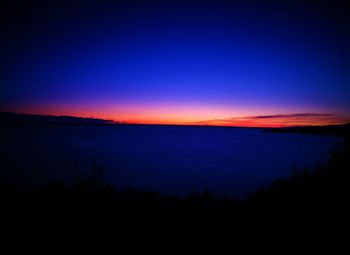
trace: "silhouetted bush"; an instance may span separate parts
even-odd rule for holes
[[[324,164],[318,164],[312,169],[305,168],[303,169],[293,169],[291,177],[287,179],[281,179],[277,180],[267,187],[257,191],[248,199],[250,203],[266,204],[281,204],[296,207],[317,207],[322,206],[324,207],[337,205],[340,206],[345,205],[344,201],[349,198],[347,196],[349,190],[347,182],[348,178],[348,172],[350,168],[350,153],[349,138],[346,136],[343,146],[331,152],[331,156],[328,162]]]
[[[332,152],[329,161],[324,164],[318,164],[312,169],[305,168],[303,169],[293,168],[290,178],[277,180],[267,187],[257,191],[244,200],[239,200],[229,197],[217,197],[207,190],[199,194],[191,194],[184,198],[162,195],[156,192],[135,190],[130,188],[126,189],[118,189],[104,180],[105,168],[94,163],[89,171],[78,173],[72,185],[68,185],[58,180],[39,185],[1,185],[0,195],[3,211],[14,212],[34,212],[49,211],[53,213],[69,214],[78,212],[82,214],[98,212],[114,218],[118,215],[125,215],[122,217],[128,217],[133,214],[137,215],[158,212],[163,212],[181,214],[193,213],[193,215],[203,215],[203,213],[216,213],[230,217],[246,217],[257,210],[266,210],[285,207],[289,210],[304,210],[308,208],[332,208],[336,210],[346,205],[348,190],[348,172],[350,168],[350,152],[349,139],[346,138],[343,147]]]

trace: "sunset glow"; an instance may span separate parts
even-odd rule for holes
[[[5,215],[14,215],[14,220],[9,220],[11,231],[17,221],[21,227],[27,218],[35,228],[42,217],[46,225],[52,221],[67,222],[66,231],[80,221],[88,225],[102,225],[119,232],[120,223],[139,225],[143,220],[160,221],[169,225],[163,218],[183,221],[180,216],[209,225],[211,220],[234,223],[234,231],[240,234],[240,226],[255,225],[261,219],[271,225],[266,215],[283,219],[280,223],[286,225],[298,215],[312,222],[326,207],[339,215],[346,205],[350,156],[350,0],[11,0],[1,1],[0,14],[1,32],[0,65],[0,194]],[[335,219],[326,215],[320,222],[322,227],[325,219]],[[74,222],[64,220],[64,215]]]
[[[346,114],[323,113],[325,114],[311,113],[293,113],[281,114],[276,112],[250,110],[240,112],[228,109],[221,109],[213,107],[201,108],[180,106],[178,107],[163,106],[159,107],[148,107],[144,106],[139,108],[118,106],[93,107],[89,106],[84,107],[62,106],[45,106],[27,107],[12,109],[20,113],[51,115],[62,116],[91,117],[112,120],[119,123],[130,124],[158,124],[181,125],[228,126],[253,127],[279,127],[298,126],[321,125],[343,124],[349,122],[350,118]],[[255,113],[255,115],[249,114],[247,112]]]
[[[8,34],[5,41],[4,65],[8,67],[1,79],[0,96],[0,111],[53,115],[65,115],[109,119],[125,123],[143,124],[207,125],[277,127],[301,125],[322,125],[346,123],[350,118],[350,91],[347,53],[349,44],[346,36],[348,28],[324,9],[308,8],[302,6],[271,4],[264,8],[259,2],[232,4],[227,1],[213,1],[169,1],[158,1],[142,4],[133,4],[128,1],[117,1],[113,4],[98,5],[98,10],[88,4],[79,10],[69,6],[61,9],[48,9],[42,12],[35,9],[30,12],[23,6],[23,13],[30,13],[28,17],[23,17],[20,6],[16,6],[18,14],[8,18],[8,23],[14,34]]]

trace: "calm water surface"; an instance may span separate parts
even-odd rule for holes
[[[147,126],[119,125],[121,126],[51,126],[11,127],[1,128],[1,162],[6,165],[6,178],[24,181],[38,182],[54,178],[59,178],[69,181],[73,179],[77,171],[87,171],[95,161],[106,168],[106,180],[114,184],[118,187],[132,187],[137,189],[158,191],[164,194],[186,195],[191,192],[200,192],[206,189],[218,194],[228,194],[242,197],[258,188],[266,185],[277,178],[290,176],[292,163],[298,166],[312,166],[319,161],[324,162],[329,156],[329,152],[342,142],[341,137],[294,134],[280,134],[264,133],[259,129],[211,127]]]

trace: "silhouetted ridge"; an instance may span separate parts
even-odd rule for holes
[[[119,123],[111,120],[100,119],[96,118],[85,118],[81,117],[63,116],[39,115],[24,114],[5,112],[0,112],[0,124],[58,124],[77,125],[84,124],[84,125],[88,124],[92,125],[111,124],[115,124]]]
[[[310,207],[344,207],[348,192],[348,169],[350,169],[350,142],[349,137],[345,137],[345,142],[342,147],[332,152],[329,161],[325,164],[321,164],[309,169],[292,168],[292,175],[286,179],[278,179],[270,185],[251,194],[248,199],[238,200],[231,197],[217,197],[208,191],[197,194],[190,194],[184,198],[172,196],[165,196],[155,192],[130,189],[118,189],[104,180],[104,168],[94,164],[90,172],[79,174],[71,187],[62,181],[55,181],[40,185],[18,186],[9,183],[0,186],[0,197],[4,203],[14,203],[18,206],[26,205],[28,201],[36,208],[44,208],[49,204],[58,210],[63,208],[86,209],[108,209],[116,213],[122,211],[127,212],[135,210],[156,209],[168,209],[172,212],[180,210],[214,209],[234,213],[242,209],[259,208],[272,209],[282,205],[288,208],[299,209]]]
[[[311,134],[332,135],[337,135],[341,136],[348,135],[350,134],[350,123],[346,123],[346,124],[337,125],[317,126],[304,126],[296,127],[276,128],[271,128],[263,130],[266,132],[277,133],[292,133]]]

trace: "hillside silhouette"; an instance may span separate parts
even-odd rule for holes
[[[295,127],[279,128],[275,128],[265,129],[265,132],[278,133],[294,133],[305,134],[326,135],[333,135],[344,136],[348,136],[350,132],[350,123],[346,123],[346,124],[335,125],[317,126],[305,126]]]
[[[101,119],[97,118],[85,118],[81,117],[63,116],[41,115],[28,114],[24,114],[8,112],[0,112],[0,125],[24,125],[28,124],[45,125],[94,125],[113,124],[117,124],[117,122],[110,120]]]
[[[325,163],[321,163],[309,168],[292,167],[290,177],[276,180],[269,185],[254,192],[244,199],[240,199],[230,196],[218,196],[208,191],[189,194],[185,197],[167,196],[156,192],[139,190],[131,188],[119,188],[106,181],[105,172],[109,170],[97,164],[93,164],[88,171],[78,172],[70,184],[60,179],[56,179],[38,184],[7,182],[5,177],[0,183],[0,197],[3,219],[14,220],[19,225],[31,222],[36,224],[46,222],[42,219],[50,218],[72,224],[78,221],[85,225],[115,223],[119,226],[131,222],[153,222],[163,218],[167,219],[165,224],[172,224],[181,218],[186,220],[195,221],[202,225],[220,221],[223,225],[233,221],[235,226],[244,225],[248,222],[264,222],[268,218],[283,218],[283,224],[291,223],[294,219],[311,221],[323,216],[322,223],[339,219],[344,219],[347,205],[349,191],[348,178],[350,166],[350,145],[349,124],[336,126],[318,127],[303,127],[265,130],[265,132],[273,132],[277,133],[290,132],[309,134],[316,134],[335,135],[344,137],[344,143],[331,153],[330,159]],[[45,116],[32,116],[7,113],[0,113],[1,125],[45,124],[54,125],[79,125],[83,124],[106,125],[111,123],[105,120],[85,118]],[[6,167],[6,157],[0,164]],[[29,169],[20,169],[24,171]]]
[[[96,212],[115,217],[121,214],[127,216],[131,213],[139,212],[144,213],[164,212],[173,214],[178,213],[196,213],[200,212],[205,214],[218,213],[222,215],[245,215],[247,211],[258,210],[272,210],[283,207],[287,210],[305,210],[306,208],[316,210],[320,208],[339,210],[346,205],[348,191],[348,171],[350,167],[350,138],[346,135],[342,146],[331,153],[331,156],[327,163],[317,165],[312,168],[292,168],[290,178],[277,180],[267,187],[258,190],[245,199],[237,199],[230,197],[218,197],[207,191],[195,194],[190,194],[186,197],[182,198],[174,196],[165,196],[155,192],[148,192],[131,189],[119,189],[108,183],[104,178],[105,169],[95,164],[91,167],[90,171],[78,174],[71,185],[59,180],[54,180],[50,182],[38,185],[22,185],[5,184],[1,186],[0,194],[4,212],[10,214],[23,211],[35,213],[43,211],[55,214],[68,211],[89,213]]]

